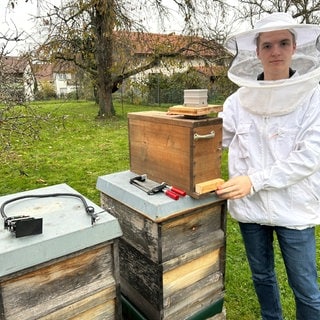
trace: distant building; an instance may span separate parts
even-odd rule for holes
[[[212,82],[226,65],[229,57],[223,47],[215,41],[193,36],[185,36],[173,34],[160,34],[129,32],[115,32],[114,71],[116,75],[125,75],[115,86],[121,85],[124,78],[130,78],[131,81],[138,82],[144,81],[150,75],[162,74],[167,76],[180,72],[185,72],[191,69],[196,70]],[[8,94],[14,92],[22,100],[34,100],[39,92],[50,89],[54,95],[59,98],[77,90],[76,66],[71,62],[62,62],[50,63],[38,61],[32,63],[25,57],[4,56],[0,60],[3,77],[8,81],[0,81],[0,98],[3,98],[4,87],[6,82]],[[138,70],[131,74],[132,70]]]
[[[36,80],[32,70],[32,66],[28,59],[24,57],[5,56],[0,59],[0,97],[2,101],[8,100],[21,102],[24,101],[34,100],[34,95],[36,84]]]
[[[230,58],[223,46],[213,40],[209,40],[196,36],[177,35],[173,33],[169,34],[137,33],[139,32],[115,32],[115,53],[114,58],[116,65],[119,59],[119,64],[125,71],[133,67],[137,68],[148,64],[152,59],[155,63],[150,64],[150,68],[137,73],[132,77],[138,81],[142,80],[149,74],[155,74],[160,73],[164,75],[171,75],[178,72],[185,72],[191,68],[202,70],[206,69],[206,76],[210,77],[214,77],[215,67],[220,66],[220,69],[228,64]],[[155,61],[158,56],[159,60]]]
[[[47,84],[51,85],[57,96],[59,98],[63,97],[72,92],[76,91],[75,69],[71,63],[66,63],[58,62],[54,64],[50,63],[36,62],[38,63],[33,63],[33,69],[38,85],[38,90],[41,91]]]

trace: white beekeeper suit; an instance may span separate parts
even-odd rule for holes
[[[241,88],[224,102],[223,112],[219,114],[223,119],[223,146],[229,148],[229,177],[248,175],[253,185],[253,193],[240,199],[229,201],[230,214],[237,220],[241,222],[302,229],[320,224],[320,89],[319,85],[320,75],[320,46],[319,41],[320,27],[316,25],[306,25],[296,24],[290,16],[281,13],[270,15],[270,19],[264,19],[262,24],[257,24],[254,29],[229,38],[225,46],[236,55],[229,70],[228,77]],[[281,29],[288,30],[295,34],[297,47],[290,67],[296,72],[288,79],[269,81],[259,81],[256,77],[264,71],[257,57],[255,39],[259,33]]]

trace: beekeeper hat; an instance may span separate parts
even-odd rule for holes
[[[234,57],[229,68],[228,73],[228,78],[240,87],[238,93],[240,104],[248,111],[256,114],[273,115],[282,115],[291,112],[304,102],[306,98],[313,90],[319,86],[320,72],[320,47],[319,42],[320,26],[309,24],[297,24],[289,14],[280,12],[271,14],[257,22],[252,30],[240,33],[230,37],[226,43],[226,48],[234,53]],[[278,30],[288,30],[295,35],[297,46],[291,60],[291,68],[295,71],[293,76],[287,79],[271,80],[258,81],[257,76],[264,72],[263,66],[256,52],[256,38],[260,33],[265,32],[275,31]]]
[[[256,38],[260,33],[278,30],[289,30],[296,36],[296,41],[297,47],[312,42],[316,42],[320,33],[320,28],[318,25],[310,24],[299,24],[294,20],[290,14],[282,12],[276,12],[269,15],[256,22],[253,29],[248,31],[243,32],[233,35],[226,40],[225,47],[233,53],[244,50],[245,51],[249,51],[256,50]]]

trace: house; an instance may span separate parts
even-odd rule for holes
[[[72,92],[76,91],[75,69],[71,63],[65,63],[61,62],[53,63],[35,62],[37,63],[33,63],[33,71],[37,81],[39,91],[44,90],[45,87],[51,86],[55,93],[57,97],[61,98]]]
[[[10,101],[21,102],[25,101],[34,100],[34,95],[36,83],[36,80],[32,70],[32,66],[29,59],[27,57],[5,56],[0,59],[0,75],[1,79],[0,92],[0,97],[1,101]]]
[[[228,55],[222,45],[213,40],[209,40],[198,36],[192,36],[178,35],[174,33],[168,34],[138,33],[139,32],[115,32],[115,43],[116,53],[114,58],[116,66],[118,64],[124,74],[133,68],[142,70],[133,76],[137,81],[144,79],[149,74],[155,74],[160,73],[166,75],[171,75],[177,72],[184,72],[191,68],[200,69],[207,69],[206,74],[210,71],[214,72],[214,67],[218,66],[222,67],[227,65],[230,59],[230,55]],[[213,73],[208,77],[215,77]]]
[[[146,99],[150,102],[174,102],[183,101],[183,88],[187,89],[198,88],[208,88],[211,96],[216,92],[218,87],[214,84],[215,80],[226,74],[226,70],[231,57],[227,52],[222,45],[213,40],[195,36],[178,35],[173,33],[169,34],[160,34],[129,32],[117,32],[115,35],[115,52],[114,59],[115,73],[123,74],[123,79],[128,79],[121,82],[121,96],[128,96],[132,101],[136,100]],[[183,82],[176,83],[175,87],[170,84],[168,78],[176,74],[185,75]],[[194,75],[194,70],[199,76],[199,81],[195,80]]]
[[[189,36],[177,35],[173,33],[169,34],[159,34],[118,31],[114,33],[115,39],[114,47],[113,72],[120,79],[115,87],[123,83],[123,79],[130,79],[130,82],[141,83],[147,79],[149,75],[158,75],[156,74],[168,75],[185,72],[191,69],[197,70],[211,81],[217,76],[216,70],[223,68],[226,64],[228,57],[222,45],[213,40],[209,40],[195,36]],[[13,83],[20,88],[20,95],[26,100],[33,100],[38,92],[42,92],[46,90],[51,92],[50,97],[63,97],[77,90],[77,74],[75,65],[70,62],[61,62],[52,63],[37,61],[32,63],[27,58],[19,57],[3,57],[7,72],[12,75],[11,80],[11,88],[14,88]]]
[[[7,56],[3,56],[0,60],[0,75],[1,79],[0,92],[0,101],[14,101],[18,102],[27,101],[31,101],[35,99],[37,92],[51,88],[51,96],[63,97],[71,92],[76,91],[76,84],[74,67],[69,63],[55,63],[31,62],[27,57]]]

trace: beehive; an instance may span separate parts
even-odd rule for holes
[[[10,203],[6,208],[6,216],[14,216],[24,214],[43,218],[43,233],[17,238],[7,230],[0,229],[0,319],[5,320],[58,319],[88,319],[92,320],[121,319],[121,309],[119,285],[118,239],[122,234],[118,220],[87,199],[87,204],[93,207],[99,215],[99,220],[95,225],[91,225],[91,220],[78,198],[59,196],[60,197],[28,198]],[[0,204],[17,197],[35,195],[44,195],[62,193],[80,194],[66,184],[61,184],[44,188],[1,197]]]
[[[194,319],[208,319],[200,314],[213,316],[220,313],[223,320],[222,308],[224,293],[225,249],[226,202],[213,196],[196,200],[189,196],[183,197],[176,201],[161,193],[150,196],[143,191],[130,184],[129,180],[135,175],[129,170],[100,177],[97,182],[97,188],[100,192],[101,198],[101,206],[111,211],[114,216],[118,219],[123,231],[123,236],[119,242],[120,270],[120,286],[122,294],[149,320],[173,320]]]
[[[187,89],[189,90],[184,90],[184,106],[191,107],[204,107],[208,106],[208,101],[207,103],[208,97],[208,90],[206,89]]]

